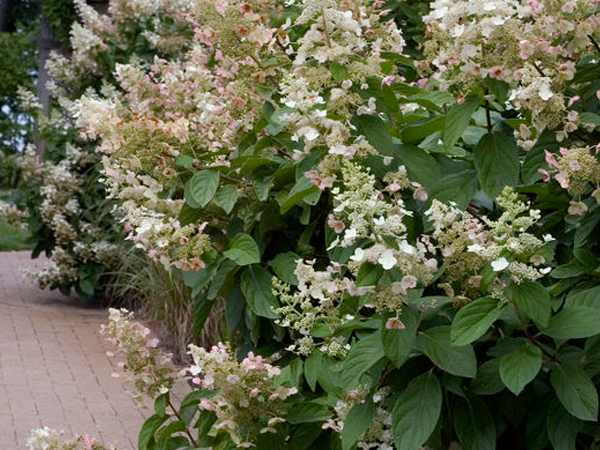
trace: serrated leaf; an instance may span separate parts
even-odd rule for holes
[[[228,214],[232,211],[237,201],[238,197],[238,190],[236,186],[231,184],[227,184],[220,189],[218,189],[214,197],[214,201],[216,205],[220,207]]]
[[[586,306],[578,306],[570,305],[564,307],[561,311],[552,317],[547,328],[543,330],[544,334],[557,339],[572,339],[589,337],[600,333],[600,310]]]
[[[297,261],[301,259],[301,257],[295,253],[291,252],[287,252],[285,253],[280,253],[273,259],[268,263],[279,278],[286,283],[294,286],[298,285],[298,280],[295,274],[295,270],[297,266]]]
[[[321,367],[321,363],[323,354],[320,350],[314,350],[308,357],[305,361],[304,368],[304,375],[307,382],[309,386],[313,391],[315,390],[317,381]]]
[[[342,381],[345,387],[349,389],[356,387],[360,384],[360,377],[381,359],[384,357],[384,353],[381,342],[382,338],[381,329],[369,335],[362,338],[352,345],[344,363],[344,368],[342,372]]]
[[[560,401],[567,411],[574,416],[582,420],[593,421],[597,421],[598,411],[598,394],[595,385],[586,373],[582,370],[571,364],[558,364],[552,371],[550,380]]]
[[[464,449],[475,450],[496,450],[496,431],[494,419],[489,409],[483,401],[477,397],[470,397],[465,400],[457,400],[455,404],[454,415],[454,426],[458,437]]]
[[[498,393],[505,389],[505,385],[502,380],[499,373],[500,359],[498,358],[494,358],[482,364],[478,367],[477,373],[475,378],[471,384],[470,388],[472,392],[478,395],[493,395]]]
[[[219,172],[212,170],[203,170],[203,171],[195,173],[188,181],[185,186],[185,198],[191,207],[196,208],[203,208],[212,200],[217,190],[219,182]]]
[[[279,198],[277,199],[280,205],[280,213],[284,214],[299,202],[304,199],[312,195],[320,195],[321,191],[306,177],[301,177],[293,187],[289,194],[283,198]]]
[[[554,450],[576,450],[576,442],[577,436],[582,427],[582,422],[572,416],[565,410],[556,398],[548,407],[547,426],[547,434]]]
[[[472,116],[479,105],[480,101],[479,95],[472,94],[466,97],[464,103],[453,105],[448,111],[444,131],[444,145],[446,149],[452,148],[457,142],[468,126]]]
[[[359,438],[369,427],[375,415],[376,408],[371,397],[368,397],[364,402],[354,405],[344,421],[344,427],[341,434],[342,448],[344,450],[350,450]]]
[[[429,358],[434,364],[443,370],[454,375],[471,378],[475,377],[477,369],[477,361],[472,345],[456,346],[450,343],[450,326],[440,326],[421,331],[418,336],[417,341],[419,347]]]
[[[244,269],[241,276],[241,288],[247,303],[250,308],[256,315],[272,319],[279,317],[272,309],[278,307],[277,302],[272,292],[271,284],[272,282],[272,275],[265,269],[257,265],[252,265]]]
[[[369,143],[382,155],[389,156],[393,156],[393,147],[390,132],[386,123],[378,117],[370,115],[358,115],[353,117],[352,122],[366,138]]]
[[[392,430],[397,450],[414,450],[418,448],[429,438],[436,426],[441,412],[442,402],[442,391],[439,381],[432,372],[427,372],[412,380],[404,392],[399,395],[392,412]]]
[[[542,363],[542,354],[540,348],[533,345],[528,344],[520,347],[510,353],[503,355],[500,359],[500,364],[499,369],[501,379],[508,389],[516,395],[519,395],[527,384],[531,382],[538,374]]]
[[[416,337],[417,321],[415,316],[411,309],[407,307],[403,309],[399,319],[404,325],[404,329],[388,329],[384,327],[382,331],[382,343],[385,354],[396,367],[400,367],[407,359],[413,346]]]
[[[510,284],[509,292],[513,297],[520,311],[523,312],[538,325],[542,327],[548,326],[552,310],[551,300],[548,290],[538,282],[525,279],[520,284],[514,283]]]
[[[474,341],[485,334],[494,321],[497,320],[501,313],[505,303],[500,303],[499,300],[488,297],[484,297],[474,301],[459,310],[452,322],[451,329],[451,342],[455,345],[465,345]]]
[[[596,287],[575,293],[568,296],[565,303],[565,307],[579,306],[584,306],[594,308],[600,310],[600,286],[596,286]]]
[[[499,132],[489,133],[483,137],[474,152],[475,163],[480,183],[483,190],[489,197],[493,199],[497,197],[505,186],[513,186],[518,183],[520,166],[519,165],[518,151],[514,139]]]
[[[304,423],[319,422],[323,422],[330,418],[331,414],[329,408],[324,405],[312,402],[301,402],[303,403],[298,403],[292,406],[286,417],[286,419],[289,423],[294,425]]]
[[[245,233],[238,233],[230,243],[227,250],[222,254],[227,258],[241,266],[253,264],[260,262],[260,253],[257,244],[251,236]]]

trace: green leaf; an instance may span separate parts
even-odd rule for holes
[[[547,425],[547,434],[554,450],[576,450],[576,442],[577,436],[582,427],[582,422],[569,414],[555,398],[548,408]]]
[[[458,173],[454,173],[444,176],[435,183],[432,189],[428,190],[432,199],[435,198],[442,202],[447,202],[451,201],[455,202],[460,209],[465,210],[473,197],[477,190],[477,173],[473,170],[468,170]]]
[[[390,132],[386,123],[381,119],[375,116],[369,115],[358,115],[353,117],[352,122],[365,137],[370,144],[382,155],[389,156],[393,156],[393,147]]]
[[[508,294],[512,295],[520,311],[523,312],[538,325],[542,327],[548,326],[552,310],[551,300],[548,290],[538,282],[525,279],[519,284],[515,283],[511,283]]]
[[[154,441],[154,434],[156,431],[169,417],[168,415],[161,416],[159,415],[153,415],[145,421],[140,430],[138,440],[138,450],[150,450],[148,446]]]
[[[260,253],[257,244],[251,236],[245,233],[238,233],[235,237],[229,244],[228,249],[222,254],[227,258],[242,266],[260,262]]]
[[[313,447],[311,446],[315,440],[323,431],[320,424],[309,423],[297,426],[292,429],[288,445],[285,450],[306,450]]]
[[[331,415],[329,408],[324,405],[312,402],[301,402],[303,403],[298,403],[292,406],[286,417],[286,420],[293,425],[304,423],[319,422],[323,422],[329,419]]]
[[[346,67],[344,65],[333,62],[329,62],[329,68],[332,75],[335,81],[339,83],[343,81],[348,78],[348,71]]]
[[[304,375],[307,382],[310,388],[314,391],[316,387],[318,376],[321,368],[321,364],[323,353],[319,350],[314,350],[308,357],[305,361],[304,366]]]
[[[443,370],[454,375],[471,378],[475,377],[477,370],[477,360],[473,349],[471,345],[457,346],[451,344],[450,339],[450,326],[440,326],[425,330],[419,333],[417,340],[418,345],[434,364]]]
[[[342,380],[343,384],[347,389],[351,389],[359,385],[361,376],[380,360],[384,357],[384,352],[382,346],[382,337],[381,330],[379,330],[357,341],[351,348],[344,363],[344,368],[342,372]]]
[[[278,306],[275,298],[272,292],[271,285],[272,275],[264,268],[257,265],[252,265],[244,269],[241,276],[241,288],[247,303],[250,308],[256,315],[272,319],[279,317],[272,309]]]
[[[478,368],[476,376],[471,384],[470,388],[472,392],[478,395],[493,395],[498,393],[505,389],[505,385],[500,376],[499,372],[500,358],[494,358],[480,365]]]
[[[253,182],[253,186],[259,200],[262,202],[266,201],[268,199],[270,190],[273,185],[274,180],[274,176],[267,176],[260,179],[255,179]]]
[[[169,398],[169,394],[167,393],[158,396],[155,401],[154,404],[155,413],[159,416],[163,417],[166,413],[166,408],[168,404]]]
[[[342,448],[344,450],[349,450],[358,440],[363,433],[367,430],[371,423],[375,414],[376,408],[371,397],[368,397],[365,402],[354,405],[348,414],[344,422],[344,427],[341,434]]]
[[[284,214],[299,202],[307,197],[317,194],[320,194],[320,190],[307,178],[303,176],[297,182],[289,193],[285,198],[277,198],[280,205],[280,213]]]
[[[409,355],[416,338],[417,321],[415,316],[410,308],[405,307],[402,312],[399,318],[404,325],[405,329],[388,329],[384,327],[382,331],[382,343],[385,354],[395,366],[399,368],[406,360]]]
[[[203,171],[195,173],[188,181],[185,186],[185,198],[191,207],[196,208],[203,208],[212,200],[217,190],[219,182],[219,172],[212,170],[203,170]]]
[[[406,168],[408,175],[410,179],[419,183],[424,186],[427,190],[431,190],[441,177],[441,170],[440,166],[433,156],[427,153],[421,148],[403,144],[394,146],[394,152],[396,156]]]
[[[294,286],[298,285],[298,281],[295,272],[297,265],[297,261],[302,258],[294,252],[287,252],[285,253],[280,253],[273,259],[269,263],[269,264],[277,276],[284,282]]]
[[[188,155],[178,155],[175,159],[175,166],[187,169],[191,169],[193,165],[194,159],[194,158]]]
[[[507,354],[503,355],[500,359],[500,367],[499,365],[500,376],[503,382],[515,395],[519,395],[527,384],[531,382],[538,374],[542,364],[542,354],[540,348],[534,345],[526,344]]]
[[[550,380],[560,401],[567,411],[574,416],[582,420],[593,421],[597,421],[598,411],[598,394],[594,384],[587,374],[582,370],[571,364],[558,364],[552,371]]]
[[[596,114],[589,112],[584,112],[580,114],[580,120],[582,123],[595,125],[596,127],[600,127],[600,116]]]
[[[377,285],[383,274],[383,268],[378,264],[374,264],[369,262],[365,262],[360,266],[359,271],[357,275],[356,284],[359,286],[372,286]]]
[[[228,214],[232,211],[237,201],[238,197],[238,190],[236,186],[231,184],[228,184],[217,190],[214,199],[215,204],[220,207]]]
[[[549,336],[558,339],[572,339],[589,337],[600,333],[600,310],[585,306],[566,306],[557,314],[550,319],[548,327],[542,332]]]
[[[565,303],[565,307],[580,306],[584,306],[594,308],[600,310],[600,286],[599,286],[569,295]]]
[[[454,426],[458,437],[464,449],[473,450],[496,450],[496,431],[494,419],[489,409],[483,401],[477,397],[469,397],[468,400],[457,399],[454,410]]]
[[[442,402],[442,391],[439,381],[431,371],[412,380],[406,389],[398,398],[392,412],[392,430],[397,450],[414,450],[418,448],[429,438],[436,426],[441,412]]]
[[[415,143],[438,131],[443,130],[445,126],[446,116],[442,115],[440,115],[421,121],[412,123],[405,127],[401,134],[402,140],[405,143]]]
[[[447,150],[452,148],[458,141],[468,126],[472,116],[479,105],[480,101],[479,95],[472,94],[466,97],[464,103],[460,104],[456,104],[449,109],[446,120],[444,132],[444,145]]]
[[[519,175],[519,164],[518,151],[514,139],[499,132],[493,132],[485,135],[481,140],[474,152],[474,157],[480,183],[484,192],[492,199],[497,197],[505,186],[513,186],[518,183]]]
[[[469,344],[483,335],[500,315],[505,304],[496,299],[489,297],[485,297],[474,301],[459,310],[453,320],[451,327],[451,342],[455,345],[464,345]]]

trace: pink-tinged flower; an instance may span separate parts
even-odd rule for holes
[[[599,89],[596,93],[597,98],[600,100],[600,91]]]
[[[569,100],[568,105],[569,107],[573,105],[576,101],[580,100],[580,96],[578,95],[576,95]]]
[[[334,178],[332,177],[323,177],[315,170],[304,172],[304,176],[307,178],[316,186],[322,191],[333,186]]]
[[[124,228],[126,232],[130,232],[132,231],[132,227],[128,224],[126,224],[125,223]]]
[[[146,347],[150,348],[154,348],[158,347],[159,342],[160,342],[158,338],[152,338],[154,339],[150,339],[146,344]]]
[[[540,168],[538,171],[542,176],[542,181],[547,183],[548,182],[551,180],[550,174],[545,170]]]
[[[388,86],[391,86],[395,80],[396,76],[394,75],[390,75],[385,77],[382,79],[382,84],[384,84]]]
[[[389,318],[386,322],[385,328],[389,330],[391,330],[395,329],[400,330],[405,329],[405,325],[403,323],[399,318],[395,317],[391,318]]]
[[[559,173],[555,175],[555,179],[558,181],[560,186],[565,189],[569,187],[570,181],[568,175],[562,172],[559,172]]]
[[[117,173],[115,170],[109,167],[106,167],[105,170],[106,175],[112,178],[116,178],[118,174]]]
[[[571,201],[568,208],[568,214],[573,215],[582,216],[586,214],[588,210],[588,208],[586,204],[582,202],[579,202]]]
[[[457,104],[462,105],[465,101],[465,96],[463,95],[459,95],[461,96],[458,96],[456,100]]]
[[[503,80],[506,78],[505,74],[503,70],[500,66],[494,66],[488,69],[488,75],[492,78],[499,80]]]
[[[327,225],[332,229],[333,229],[336,234],[339,234],[343,232],[345,228],[345,225],[343,221],[335,219],[335,218],[331,213],[328,217],[327,221]]]
[[[419,88],[421,88],[428,82],[428,78],[420,78],[422,79],[417,80],[417,84]]]
[[[573,161],[569,162],[569,168],[574,171],[577,171],[581,169],[581,164],[577,161]]]
[[[402,187],[398,184],[394,182],[395,183],[391,183],[387,186],[387,190],[392,193],[398,192],[398,191],[402,189]]]
[[[260,392],[261,391],[257,388],[250,389],[249,396],[252,397],[252,398],[257,396]]]
[[[413,194],[413,198],[419,201],[424,202],[428,199],[428,193],[424,187],[420,186],[415,189],[415,190]]]
[[[568,153],[568,149],[564,147],[561,147],[559,150],[559,151],[562,156],[566,156]]]
[[[557,162],[553,154],[547,150],[545,150],[545,157],[546,161],[550,166],[558,169],[559,167]]]

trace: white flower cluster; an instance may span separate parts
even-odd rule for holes
[[[214,412],[219,420],[213,427],[227,431],[238,447],[248,447],[255,446],[252,442],[258,434],[276,433],[275,425],[284,421],[284,400],[298,392],[297,388],[278,386],[274,379],[280,374],[280,369],[270,364],[251,352],[240,362],[235,359],[226,345],[220,343],[209,351],[191,344],[189,352],[195,362],[190,369],[194,383],[205,389],[216,389],[216,395],[209,398],[202,398],[198,408]]]
[[[27,211],[23,211],[18,208],[14,205],[6,201],[0,200],[0,218],[7,222],[8,224],[23,230],[27,229],[27,225],[24,221],[29,215]]]
[[[171,362],[172,355],[158,349],[159,339],[150,337],[150,329],[138,322],[133,321],[133,314],[125,309],[109,308],[109,321],[107,325],[102,325],[101,332],[116,349],[116,355],[123,358],[118,364],[124,372],[113,374],[117,377],[121,378],[129,387],[128,393],[139,405],[144,406],[144,396],[153,399],[160,394],[167,393],[173,385],[175,378],[175,374]],[[108,356],[116,356],[111,351]]]
[[[332,337],[335,330],[346,321],[351,320],[351,317],[340,318],[338,309],[344,296],[349,290],[355,293],[361,290],[350,279],[342,277],[339,273],[339,267],[328,266],[325,271],[318,271],[314,269],[314,261],[305,262],[299,259],[294,273],[298,279],[298,287],[292,294],[290,286],[283,283],[276,278],[273,279],[273,292],[280,300],[283,306],[274,310],[283,318],[274,320],[278,325],[291,329],[299,336],[295,343],[286,349],[302,355],[309,355],[317,348],[321,351],[331,356],[345,356],[350,347],[343,338]],[[319,340],[317,345],[313,334],[318,327],[325,328],[327,336]],[[320,335],[323,335],[322,329]]]
[[[375,414],[368,429],[358,438],[357,444],[357,448],[364,450],[376,449],[377,450],[395,450],[392,428],[391,413],[382,406],[391,393],[390,387],[382,387],[374,393],[372,401],[376,405]],[[351,409],[356,405],[364,402],[367,394],[367,391],[356,390],[344,392],[342,399],[338,400],[334,408],[336,419],[330,419],[323,424],[324,429],[331,429],[341,434],[343,430],[346,419]]]
[[[506,82],[511,89],[509,100],[515,107],[532,113],[532,121],[539,134],[546,128],[554,128],[561,123],[567,107],[564,92],[568,82],[573,79],[578,58],[591,47],[590,35],[597,31],[600,23],[600,16],[597,11],[598,0],[549,0],[541,1],[519,0],[436,0],[431,5],[431,12],[423,18],[427,26],[427,39],[425,43],[426,61],[419,65],[428,74],[428,64],[434,68],[433,77],[443,89],[451,85],[468,90],[474,85],[482,85],[485,78]]]
[[[115,446],[106,447],[98,443],[92,438],[86,435],[78,436],[72,439],[64,439],[64,433],[60,433],[47,427],[32,430],[32,431],[27,443],[29,450],[116,450]]]
[[[451,297],[455,295],[452,283],[466,280],[462,286],[460,295],[478,290],[482,278],[480,272],[482,268],[489,264],[494,272],[506,272],[514,282],[519,283],[525,279],[535,280],[542,277],[550,271],[550,267],[544,267],[551,255],[547,243],[554,239],[548,235],[542,240],[527,231],[540,219],[540,211],[530,209],[529,204],[519,199],[518,195],[512,188],[506,187],[496,201],[503,211],[499,219],[493,220],[486,217],[476,218],[469,213],[460,211],[453,205],[446,205],[434,200],[431,207],[426,213],[434,228],[432,237],[440,250],[445,265],[448,282],[444,287]],[[492,294],[501,297],[502,282],[496,278]]]

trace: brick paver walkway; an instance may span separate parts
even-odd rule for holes
[[[137,435],[147,411],[139,411],[124,391],[119,380],[111,376],[115,370],[105,353],[108,348],[98,330],[107,317],[106,311],[79,308],[76,302],[57,293],[39,290],[33,283],[24,277],[20,269],[25,266],[31,267],[40,263],[29,260],[29,252],[0,252],[0,449],[5,450],[24,450],[31,429],[46,426],[63,431],[70,436],[79,432],[94,436],[106,444],[118,443],[118,450],[137,448]]]

